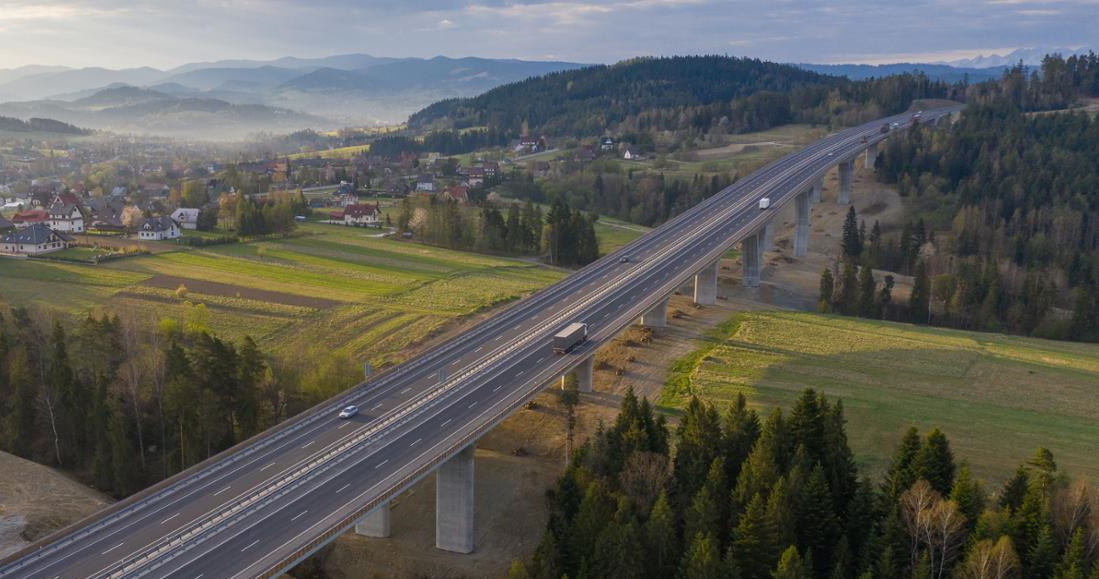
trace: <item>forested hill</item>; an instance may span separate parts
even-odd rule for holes
[[[51,119],[37,118],[32,118],[27,121],[9,117],[0,116],[0,130],[16,132],[32,132],[36,131],[79,135],[88,134],[88,131],[69,124]]]
[[[951,96],[949,85],[930,81],[922,75],[904,75],[860,83],[761,60],[718,56],[677,57],[633,59],[609,66],[596,66],[552,74],[502,86],[477,97],[445,100],[432,105],[410,117],[409,124],[413,129],[486,127],[503,132],[571,136],[599,135],[610,129],[637,130],[721,130],[732,133],[764,129],[794,121],[827,123],[847,111],[846,102],[858,103],[869,114],[890,113],[905,109],[916,98],[947,98]],[[859,119],[839,119],[845,122]]]

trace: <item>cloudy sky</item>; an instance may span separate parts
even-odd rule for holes
[[[781,62],[866,63],[951,60],[995,53],[1004,54],[1021,47],[1099,46],[1099,0],[36,0],[22,1],[0,0],[0,69],[35,64],[117,67],[151,66],[164,69],[190,62],[235,58],[270,59],[285,56],[311,57],[363,52],[379,56],[473,56],[585,62],[614,62],[631,56],[710,53],[757,57]]]

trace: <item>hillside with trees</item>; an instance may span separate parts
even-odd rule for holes
[[[511,577],[557,579],[561,577],[608,578],[678,577],[686,579],[785,579],[878,577],[1081,578],[1099,576],[1095,547],[1099,540],[1099,507],[1094,489],[1060,471],[1048,450],[1041,449],[994,495],[955,458],[946,435],[935,428],[923,436],[913,427],[902,437],[888,472],[877,482],[860,475],[846,440],[843,405],[807,388],[788,414],[777,408],[764,418],[748,407],[743,395],[721,414],[714,406],[693,398],[674,432],[645,399],[638,400],[631,392],[624,397],[618,417],[574,454],[567,470],[547,497],[551,516],[531,564],[513,564]]]
[[[635,58],[608,66],[597,66],[551,74],[500,87],[474,98],[442,100],[409,117],[409,126],[414,129],[462,129],[480,127],[515,135],[594,136],[610,131],[684,130],[699,133],[738,133],[757,131],[792,122],[827,124],[833,122],[852,123],[902,111],[919,98],[952,98],[961,95],[961,86],[932,81],[923,75],[907,74],[857,82],[810,72],[791,66],[753,59],[718,56]]]
[[[1000,83],[979,86],[972,104],[949,130],[914,129],[901,139],[889,139],[877,162],[880,179],[897,185],[911,217],[901,232],[883,234],[879,224],[858,223],[853,208],[848,215],[843,237],[844,272],[837,281],[829,272],[822,280],[822,307],[855,315],[927,321],[952,327],[1029,334],[1041,337],[1099,341],[1099,120],[1084,112],[1026,113],[1032,109],[1063,106],[1084,97],[1099,97],[1099,58],[1094,55],[1062,59],[1048,56],[1040,73],[1027,74],[1020,66],[1009,70]],[[862,287],[875,288],[869,268],[916,276],[916,282],[907,312],[867,302]],[[831,295],[824,287],[833,282]]]

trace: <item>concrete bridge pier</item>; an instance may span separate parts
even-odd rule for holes
[[[386,502],[366,515],[355,524],[355,530],[356,534],[367,537],[384,538],[390,537],[391,533],[390,518],[390,503]]]
[[[875,167],[876,160],[879,150],[879,143],[874,143],[867,146],[865,153],[864,167],[867,169],[874,169]]]
[[[819,204],[821,201],[821,197],[823,185],[823,178],[819,179],[813,184],[810,195],[810,202],[813,204]]]
[[[715,261],[714,263],[705,267],[698,273],[694,277],[694,303],[700,305],[712,305],[716,304],[718,270],[719,262]]]
[[[640,324],[651,328],[662,328],[667,327],[667,311],[669,304],[669,299],[665,298],[642,316],[640,320]]]
[[[774,251],[774,219],[770,219],[764,225],[761,235],[761,251]]]
[[[474,549],[474,465],[475,443],[471,444],[437,468],[436,473],[437,490],[436,503],[436,547],[442,550],[466,554],[471,553]]]
[[[794,243],[794,257],[804,257],[807,253],[810,230],[810,192],[801,192],[795,198],[796,219]]]
[[[837,194],[837,203],[843,205],[850,204],[850,198],[852,186],[854,165],[854,161],[845,161],[838,164],[839,180],[839,190]]]
[[[594,355],[590,355],[585,359],[573,370],[576,375],[578,384],[578,391],[582,393],[591,393],[593,389]]]
[[[762,231],[754,233],[750,236],[743,239],[741,243],[742,247],[743,281],[745,287],[755,288],[760,286],[760,275],[762,259]]]

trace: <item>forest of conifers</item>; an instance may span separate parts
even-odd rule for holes
[[[702,579],[980,578],[1088,579],[1098,577],[1099,507],[1094,489],[1058,470],[1052,454],[1041,448],[995,494],[954,459],[947,437],[936,429],[921,437],[914,427],[905,434],[883,479],[872,481],[859,473],[847,443],[842,406],[807,388],[788,414],[776,409],[763,419],[747,407],[743,395],[723,413],[694,398],[673,433],[647,402],[627,393],[615,422],[581,447],[548,497],[550,516],[544,536],[529,564],[513,564],[510,579],[637,579],[651,577]]]
[[[1067,73],[1065,61],[1048,57],[1041,76],[1024,75],[1021,68],[1012,69],[1000,84],[981,86],[972,103],[949,130],[916,129],[901,139],[890,139],[879,156],[877,167],[879,178],[897,185],[910,219],[901,232],[882,232],[877,224],[863,224],[861,236],[849,222],[844,233],[844,254],[858,265],[926,278],[910,312],[893,316],[926,322],[929,304],[934,312],[932,322],[961,328],[1031,334],[1049,338],[1098,341],[1099,333],[1099,120],[1085,112],[1028,113],[1024,110],[1041,106],[1062,106],[1083,96],[1099,96],[1098,66],[1095,58],[1071,58]],[[854,303],[858,290],[844,291],[842,278],[837,283],[835,310],[866,315],[866,309]]]

